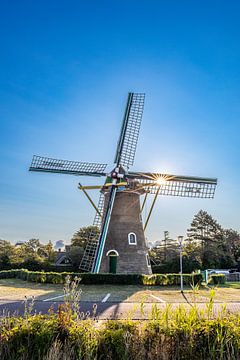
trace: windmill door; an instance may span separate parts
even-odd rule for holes
[[[116,273],[117,267],[117,257],[114,253],[114,255],[109,255],[109,273]]]

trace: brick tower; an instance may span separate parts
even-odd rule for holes
[[[152,274],[143,228],[140,206],[140,197],[142,191],[133,190],[131,191],[117,191],[114,204],[112,211],[111,218],[105,243],[99,272],[128,273]],[[105,213],[109,197],[109,193],[105,191]]]

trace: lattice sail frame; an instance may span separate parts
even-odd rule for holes
[[[131,172],[127,175],[138,184],[137,187],[142,188],[147,192],[151,194],[165,195],[170,196],[190,197],[197,198],[213,198],[214,196],[217,183],[217,179],[213,178],[204,178],[189,176],[172,175],[168,174],[150,173],[143,173]]]
[[[91,163],[87,162],[83,162],[64,160],[34,155],[29,169],[31,171],[38,171],[58,173],[62,173],[76,175],[104,176],[106,175],[105,171],[107,164]]]
[[[127,168],[132,165],[133,165],[137,146],[144,106],[145,94],[143,93],[129,93],[128,98],[127,104],[123,121],[121,130],[114,162],[118,165],[120,164]]]
[[[184,182],[168,180],[165,184],[157,185],[148,185],[146,184],[150,182],[147,180],[138,180],[142,185],[145,191],[151,194],[156,194],[158,191],[158,195],[177,196],[181,197],[202,198],[214,198],[216,184],[204,183]]]

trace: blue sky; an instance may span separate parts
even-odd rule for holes
[[[62,0],[42,1],[15,1],[1,1],[0,22],[1,37],[0,76],[0,238],[16,241],[36,237],[43,241],[70,240],[72,233],[80,227],[91,223],[95,212],[77,188],[79,178],[61,175],[29,173],[28,168],[33,154],[73,160],[96,162],[107,162],[111,168],[128,91],[146,92],[146,103],[135,162],[133,170],[166,172],[184,175],[217,177],[219,181],[215,199],[209,200],[159,197],[147,234],[148,241],[161,239],[164,230],[169,230],[172,236],[184,235],[194,215],[201,209],[208,211],[225,227],[230,227],[240,230],[239,222],[240,198],[239,178],[240,88],[240,48],[239,1],[163,1],[159,0],[85,1]],[[80,178],[83,184],[97,184],[102,180]],[[98,194],[94,193],[93,197],[96,201]]]

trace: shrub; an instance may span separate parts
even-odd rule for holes
[[[4,264],[0,261],[0,271],[7,270],[23,268],[28,270],[31,271],[36,271],[55,272],[71,272],[78,271],[78,267],[77,266],[69,265],[62,267],[64,266],[59,266],[54,264],[50,264],[46,262],[30,261],[26,261],[21,263],[16,263]]]
[[[212,285],[225,284],[226,280],[226,276],[223,274],[214,274],[210,275],[208,283]]]
[[[28,281],[33,282],[41,283],[64,284],[66,276],[69,275],[72,279],[77,276],[81,278],[81,283],[85,285],[89,285],[93,284],[95,285],[108,284],[131,285],[146,285],[153,286],[158,285],[162,286],[175,285],[180,285],[180,274],[155,274],[151,275],[133,274],[109,274],[105,273],[103,274],[81,273],[70,273],[66,272],[56,273],[58,272],[29,271],[25,269],[8,270],[0,271],[0,278],[17,278]],[[202,274],[183,274],[183,280],[185,285],[195,285],[202,282]]]
[[[224,360],[236,360],[240,358],[240,318],[239,314],[230,315],[226,312],[222,312],[218,318],[210,319],[203,315],[203,311],[198,312],[196,308],[187,311],[180,307],[175,310],[166,309],[159,312],[157,320],[135,321],[123,320],[119,321],[111,320],[98,322],[97,320],[74,320],[68,313],[58,312],[58,314],[44,315],[37,315],[25,318],[0,318],[0,360],[61,360],[65,359],[72,360],[137,360],[155,359],[160,360],[182,360],[186,359],[197,360],[215,359]]]

